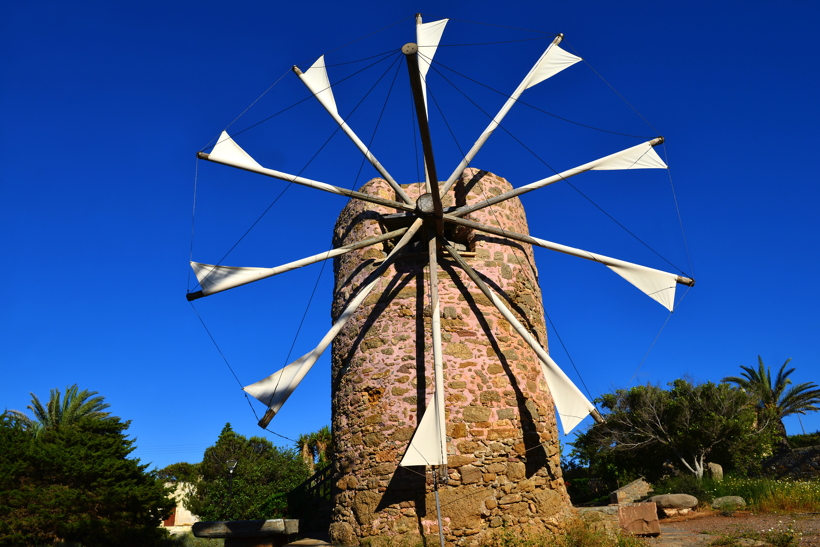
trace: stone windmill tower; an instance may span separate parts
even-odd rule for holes
[[[535,353],[446,251],[437,259],[445,408],[447,464],[441,469],[440,508],[445,541],[476,540],[497,526],[557,528],[565,517],[569,502],[561,476],[554,405]],[[433,494],[435,487],[423,466],[398,466],[417,430],[418,419],[434,405],[435,378],[429,290],[430,273],[426,246],[419,243],[389,268],[333,344],[333,430],[338,453],[334,521],[330,528],[333,540],[347,544],[372,536],[437,533],[439,524]],[[459,254],[504,301],[539,342],[547,346],[540,290],[531,247],[467,228],[449,232],[448,244],[459,247]],[[390,252],[386,246],[371,246],[335,259],[334,318]],[[341,214],[335,232],[337,247],[380,235],[399,219],[390,218],[390,211],[353,201]],[[468,167],[456,185],[454,195],[443,203],[443,207],[471,205],[512,189],[505,179]],[[471,215],[471,220],[521,234],[528,234],[525,212],[517,198]],[[374,179],[361,190],[388,199],[394,192],[384,180]],[[424,194],[424,184],[405,187],[409,195]]]
[[[333,540],[351,545],[365,538],[439,532],[442,542],[472,543],[497,526],[558,528],[570,504],[560,475],[556,421],[568,432],[589,414],[599,418],[593,406],[547,354],[541,295],[531,246],[535,245],[603,264],[671,311],[676,283],[694,284],[691,279],[529,236],[525,213],[517,196],[590,170],[667,168],[652,148],[664,141],[660,137],[515,189],[501,177],[467,167],[522,93],[581,60],[560,48],[561,35],[554,39],[447,179],[438,178],[427,120],[425,79],[447,20],[424,24],[417,18],[417,41],[402,48],[412,87],[424,157],[426,182],[400,186],[339,114],[323,56],[304,72],[293,67],[300,79],[381,175],[356,191],[263,167],[224,132],[210,153],[199,152],[203,159],[351,198],[335,225],[335,249],[273,268],[232,267],[191,262],[202,290],[188,294],[189,301],[331,258],[336,260],[332,327],[313,350],[265,379],[243,388],[269,408],[259,424],[265,427],[332,342],[333,432],[337,450]]]

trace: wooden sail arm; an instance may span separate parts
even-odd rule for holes
[[[563,39],[563,34],[559,34],[541,56],[487,127],[449,177],[441,191],[441,195],[445,195],[460,176],[463,170],[471,163],[475,156],[483,146],[524,91],[577,62],[581,60],[580,58],[569,54],[557,46]],[[554,53],[562,59],[556,63],[551,63]]]
[[[671,311],[674,306],[674,284],[680,284],[694,286],[695,280],[687,277],[662,271],[621,260],[518,233],[512,232],[450,215],[444,214],[444,220],[463,226],[495,235],[548,249],[584,259],[602,263]]]
[[[424,88],[421,78],[418,60],[418,46],[414,43],[409,43],[401,48],[406,57],[410,81],[419,128],[427,176],[428,192],[432,198],[433,210],[433,215],[435,219],[437,237],[443,237],[443,223],[441,219],[443,212],[441,197],[441,193],[438,186],[438,180],[424,96]]]
[[[219,157],[198,151],[197,158],[237,168],[289,182],[344,196],[395,209],[410,212],[414,211],[414,205],[381,198],[365,193],[354,191],[298,176],[277,171],[259,166],[236,161],[229,158]]]
[[[444,391],[443,360],[439,297],[438,290],[438,244],[431,225],[428,234],[428,245],[431,312],[431,336],[433,344],[434,384],[433,398],[427,406],[421,419],[400,463],[403,466],[428,465],[447,465],[447,458]]]
[[[202,290],[186,294],[187,301],[191,301],[250,283],[278,275],[302,267],[345,254],[349,252],[380,243],[401,236],[409,229],[405,227],[377,236],[341,247],[320,253],[292,262],[271,268],[249,268],[214,265],[191,262]]]
[[[373,280],[362,289],[348,305],[327,333],[312,351],[271,376],[243,388],[247,392],[268,406],[268,410],[257,425],[265,429],[272,419],[292,392],[335,338],[379,282],[383,273],[391,266],[397,255],[410,241],[424,223],[420,218],[406,232],[382,264],[373,271],[368,278]],[[280,380],[286,376],[285,385],[281,385]]]
[[[328,78],[323,55],[304,73],[296,66],[291,67],[293,71],[317,99],[343,131],[404,202],[411,205],[413,201],[383,166],[347,123],[339,114]]]
[[[601,418],[594,407],[577,387],[551,358],[546,351],[515,316],[453,247],[445,242],[444,247],[450,255],[465,272],[481,291],[493,304],[519,335],[531,348],[535,352],[539,359],[545,379],[548,385],[560,417],[565,436],[588,414]]]
[[[654,152],[652,156],[646,157],[653,147],[660,145],[664,142],[664,138],[660,136],[649,141],[592,161],[582,165],[562,172],[552,176],[509,191],[472,205],[461,207],[449,214],[456,216],[463,216],[473,212],[563,180],[591,170],[611,170],[635,168],[663,168],[667,167]]]

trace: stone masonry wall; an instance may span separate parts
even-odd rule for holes
[[[447,481],[439,490],[446,542],[472,546],[498,526],[557,530],[569,513],[570,502],[561,476],[554,405],[534,353],[446,254],[439,257],[439,292],[441,302],[448,456]],[[364,538],[438,533],[431,477],[423,467],[407,469],[397,466],[434,391],[426,245],[418,244],[392,266],[332,345],[332,428],[337,449],[335,499],[331,539],[341,544],[357,544]],[[482,233],[463,230],[448,237],[466,247],[465,257],[545,347],[546,337],[541,296],[531,247]],[[386,244],[348,253],[335,260],[334,321],[391,249]],[[354,200],[342,212],[335,228],[334,247],[386,232],[380,215],[394,212]],[[468,168],[452,194],[445,197],[444,206],[477,202],[511,189],[502,177]],[[469,219],[528,234],[523,206],[515,199],[473,213]],[[396,200],[393,190],[382,179],[373,179],[361,191]],[[420,183],[403,187],[414,198],[425,191]]]
[[[789,478],[801,480],[805,480],[820,477],[820,446],[815,446],[793,449],[784,453],[776,455],[764,461],[762,465],[763,471],[765,475],[772,476],[779,478]]]

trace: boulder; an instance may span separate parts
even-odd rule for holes
[[[739,496],[725,496],[714,499],[711,504],[712,508],[718,510],[731,510],[740,509],[746,506],[745,500]]]
[[[662,517],[669,517],[687,514],[697,507],[698,501],[696,497],[686,494],[664,494],[650,497],[647,501],[655,503],[658,509],[658,514]]]
[[[719,464],[709,462],[706,467],[706,474],[714,480],[719,482],[723,480],[723,467]]]

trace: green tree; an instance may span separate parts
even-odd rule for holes
[[[33,419],[21,411],[11,410],[7,412],[14,417],[23,428],[31,432],[36,436],[47,429],[75,424],[84,418],[104,419],[108,417],[110,413],[103,411],[111,406],[104,402],[104,398],[95,391],[79,390],[78,385],[67,386],[65,395],[61,396],[60,390],[56,388],[50,391],[49,400],[45,406],[34,393],[30,393],[32,403],[26,407],[33,412]]]
[[[60,540],[79,543],[85,547],[106,546],[143,546],[158,545],[167,534],[157,524],[169,515],[175,504],[168,497],[168,492],[157,478],[135,459],[127,457],[134,450],[133,443],[125,434],[129,424],[116,417],[83,417],[66,426],[44,428],[36,438],[27,428],[29,424],[21,420],[19,414],[4,413],[0,418],[0,545],[15,546],[51,545]]]
[[[185,462],[179,462],[167,466],[157,471],[157,477],[164,482],[185,482],[192,483],[197,480],[199,473],[199,464],[193,464]]]
[[[285,494],[309,477],[309,470],[297,451],[279,449],[266,439],[259,437],[247,438],[233,431],[230,424],[226,424],[214,445],[206,449],[202,461],[199,465],[199,476],[192,494],[186,499],[186,506],[204,520],[247,520],[283,517],[287,514]],[[233,474],[228,472],[227,461],[237,461]]]
[[[575,456],[588,461],[594,466],[610,466],[654,479],[663,473],[663,463],[668,459],[682,466],[698,478],[702,477],[707,458],[730,468],[744,467],[757,460],[771,445],[771,421],[761,421],[746,393],[725,383],[715,384],[710,382],[697,385],[681,379],[670,383],[669,391],[649,384],[605,395],[596,401],[605,409],[603,424],[595,424],[586,432],[579,435],[575,443]]]
[[[789,377],[796,368],[785,369],[792,358],[785,360],[773,383],[770,369],[764,365],[762,358],[758,355],[758,368],[740,366],[744,372],[739,376],[731,376],[723,378],[723,382],[733,383],[757,399],[757,407],[762,411],[774,413],[777,419],[777,443],[779,448],[789,450],[788,438],[783,420],[786,416],[820,410],[820,389],[816,384],[809,382],[798,384],[787,389],[792,383]]]

